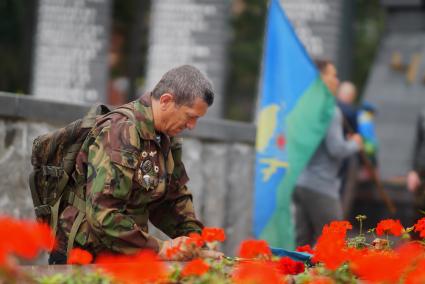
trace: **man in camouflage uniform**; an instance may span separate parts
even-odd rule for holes
[[[77,157],[74,178],[76,182],[87,185],[75,195],[83,201],[80,209],[69,205],[61,211],[58,228],[58,246],[49,259],[49,263],[66,263],[66,254],[73,247],[82,247],[96,256],[100,253],[113,253],[132,254],[143,248],[152,249],[165,258],[167,249],[185,240],[185,236],[192,232],[200,232],[204,226],[196,219],[192,203],[192,196],[186,185],[188,179],[181,157],[181,141],[174,137],[185,129],[194,129],[198,118],[204,116],[214,97],[210,82],[196,68],[186,65],[167,71],[152,92],[144,95],[139,99],[120,107],[131,114],[114,113],[99,118],[94,128],[85,141]],[[148,234],[148,220],[169,236],[172,240],[162,241]],[[220,257],[221,252],[205,251],[203,256]],[[192,252],[184,252],[178,258],[185,259],[192,257]]]

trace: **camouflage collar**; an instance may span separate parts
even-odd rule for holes
[[[166,153],[168,153],[168,150],[174,138],[168,136],[163,133],[158,133],[155,131],[152,107],[152,99],[150,93],[146,93],[137,100],[132,102],[135,116],[136,120],[136,128],[140,134],[142,139],[148,140],[152,140],[163,149],[166,149]],[[160,141],[157,141],[157,136],[160,135],[161,139]]]
[[[154,125],[152,106],[151,97],[150,93],[146,93],[141,97],[137,100],[132,103],[136,120],[136,127],[143,139],[151,140],[155,140],[156,136]]]

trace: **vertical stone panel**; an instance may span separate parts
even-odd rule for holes
[[[210,78],[218,95],[207,116],[218,117],[222,115],[225,72],[226,46],[229,35],[230,0],[154,0],[152,4],[149,42],[146,90],[151,90],[165,72],[174,67],[185,64],[194,65]]]
[[[109,32],[111,13],[111,0],[75,0],[71,1],[61,0],[39,0],[35,40],[33,72],[31,93],[38,97],[48,98],[54,100],[78,103],[91,103],[105,100],[106,87],[108,75],[107,52],[109,45]]]
[[[1,123],[1,130],[2,136],[0,137],[2,149],[0,159],[0,171],[2,174],[1,190],[3,193],[0,199],[0,209],[2,213],[16,217],[21,218],[33,216],[29,195],[29,191],[27,189],[26,174],[29,170],[28,159],[28,152],[26,151],[27,139],[27,126],[23,123],[15,123],[8,121]]]
[[[343,9],[344,1],[338,0],[280,0],[281,4],[294,27],[298,36],[311,56],[315,58],[322,58],[331,60],[338,64],[340,58],[338,58],[340,51],[344,31],[341,24],[343,15]],[[344,61],[348,58],[342,58]]]
[[[0,214],[5,214],[20,218],[34,218],[33,204],[28,184],[28,176],[32,168],[30,162],[30,158],[33,139],[37,136],[46,133],[53,127],[43,123],[29,123],[21,121],[0,120],[0,170],[2,182],[0,184]]]
[[[228,150],[226,144],[222,143],[204,143],[203,148],[202,161],[203,159],[202,169],[204,177],[204,190],[203,197],[204,201],[203,216],[203,221],[206,226],[220,227],[224,229],[227,209],[226,206],[226,196],[229,190],[227,182],[228,170]]]
[[[197,218],[203,220],[202,210],[203,206],[204,181],[203,170],[202,150],[203,146],[201,141],[195,139],[189,138],[185,138],[183,144],[183,157],[182,157],[189,179],[188,186],[191,191],[193,195],[193,201]]]
[[[232,255],[235,253],[241,241],[248,238],[252,237],[252,205],[253,191],[254,169],[254,151],[252,147],[245,144],[236,143],[230,146],[229,151],[227,156],[228,160],[227,178],[228,182],[228,189],[226,203],[225,229],[227,235],[227,239],[225,243],[224,250],[227,254]]]

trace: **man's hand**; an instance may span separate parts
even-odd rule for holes
[[[189,237],[182,236],[171,240],[164,241],[162,246],[158,254],[161,258],[165,260],[180,261],[186,261],[198,257],[202,258],[206,258],[221,259],[224,255],[223,253],[218,251],[206,249],[197,248],[192,246],[188,244]]]
[[[195,253],[193,250],[189,250],[186,245],[187,241],[190,238],[183,236],[170,240],[164,241],[162,246],[158,254],[161,258],[165,260],[182,261],[189,260],[193,258]]]
[[[201,251],[200,249],[199,257],[202,258],[220,259],[221,259],[225,256],[224,255],[222,252],[214,250],[202,249]]]
[[[348,138],[348,140],[353,141],[358,145],[361,150],[363,147],[363,140],[361,136],[362,135],[360,135],[356,133],[351,135]]]
[[[419,187],[421,183],[420,177],[416,171],[410,171],[407,176],[407,187],[410,192],[415,192]]]

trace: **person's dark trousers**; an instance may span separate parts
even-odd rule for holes
[[[297,246],[309,245],[314,246],[322,231],[324,225],[336,220],[343,220],[343,214],[340,200],[319,192],[317,192],[306,187],[296,186],[293,195],[293,199],[295,207],[295,220],[296,242]]]
[[[57,251],[53,251],[49,256],[49,257],[48,261],[49,265],[67,264],[67,259],[66,255]]]

